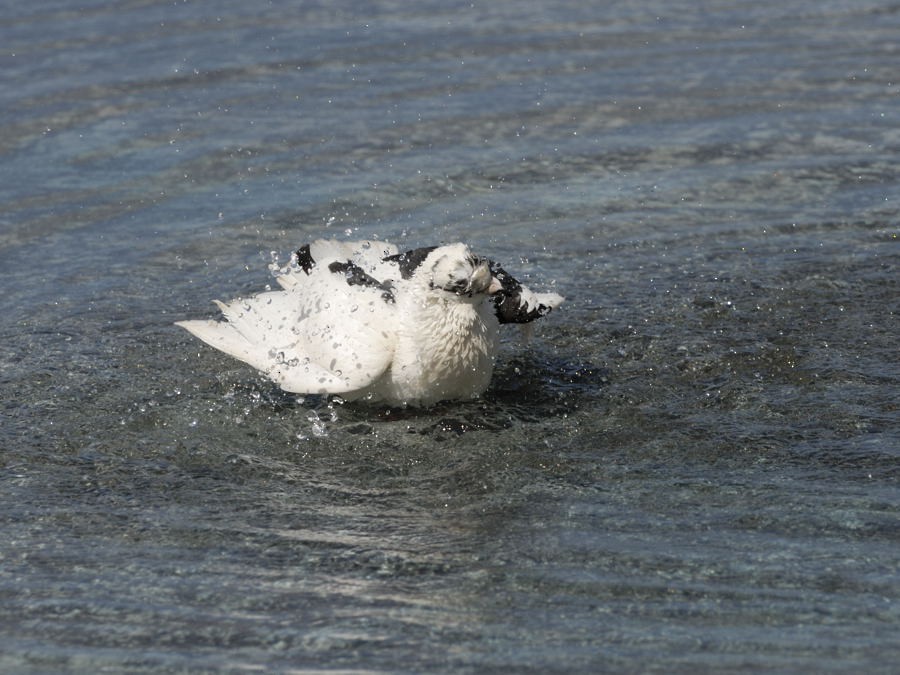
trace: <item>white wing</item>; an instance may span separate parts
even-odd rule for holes
[[[342,253],[360,254],[358,250],[343,249],[348,245],[335,242],[316,242],[312,248],[316,263],[307,270],[297,269],[277,278],[285,290],[264,293],[248,299],[239,299],[227,304],[216,302],[228,321],[185,321],[178,324],[212,346],[261,370],[287,391],[302,393],[350,393],[370,386],[388,369],[393,358],[395,343],[396,308],[389,290],[374,279],[360,279],[357,266],[348,265]],[[366,265],[368,253],[357,258]],[[338,266],[329,270],[329,260]],[[372,256],[381,255],[378,249]]]
[[[380,282],[390,281],[397,268],[385,262],[384,258],[398,253],[398,248],[393,244],[369,240],[352,242],[342,242],[334,240],[317,240],[299,249],[296,254],[295,264],[285,269],[276,279],[283,288],[289,288],[298,283],[305,283],[315,268],[327,268],[329,264],[336,262],[341,263],[348,261],[361,268],[364,272]]]

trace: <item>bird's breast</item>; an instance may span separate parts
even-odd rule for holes
[[[499,326],[491,312],[479,311],[479,307],[463,303],[427,308],[410,319],[410,324],[400,330],[398,349],[392,367],[393,377],[397,385],[410,394],[409,398],[423,401],[475,397],[484,392],[489,385],[493,370]]]

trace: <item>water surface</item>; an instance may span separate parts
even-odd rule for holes
[[[0,59],[0,385],[4,415],[0,433],[0,665],[5,672],[203,672],[345,670],[384,672],[891,672],[900,657],[900,521],[897,327],[900,124],[897,112],[898,7],[886,1],[800,2],[786,3],[430,3],[245,3],[41,2],[4,7]],[[319,237],[387,239],[410,247],[463,239],[538,289],[556,289],[568,298],[527,343],[510,333],[492,386],[482,400],[421,411],[388,410],[283,394],[251,370],[195,341],[171,322],[215,314],[211,299],[257,292],[273,281],[266,267],[306,241]]]

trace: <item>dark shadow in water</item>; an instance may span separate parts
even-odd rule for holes
[[[392,408],[355,402],[341,407],[341,416],[355,421],[346,430],[359,434],[371,432],[377,422],[407,423],[409,433],[445,440],[473,431],[502,431],[524,424],[547,422],[571,414],[596,397],[609,380],[610,370],[590,362],[562,358],[533,350],[502,363],[495,373],[490,388],[480,399],[473,401],[448,401],[426,408]],[[302,403],[318,410],[324,402],[308,398]]]

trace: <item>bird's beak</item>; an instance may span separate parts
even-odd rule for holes
[[[492,295],[502,290],[502,285],[498,279],[491,273],[487,263],[481,263],[473,272],[470,278],[467,286],[466,293],[471,296],[476,293],[483,293]]]
[[[500,292],[503,288],[502,284],[497,278],[497,277],[492,275],[490,284],[487,289],[487,294],[492,295]]]

